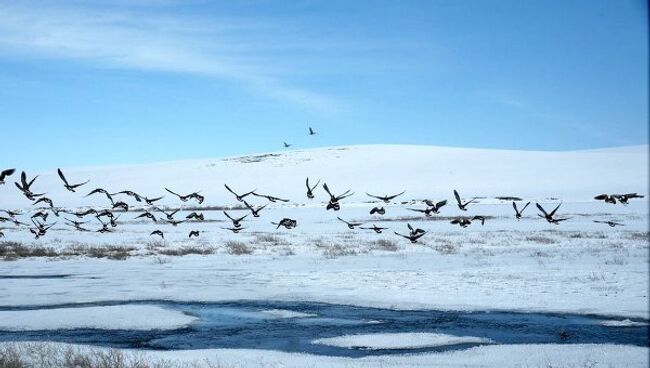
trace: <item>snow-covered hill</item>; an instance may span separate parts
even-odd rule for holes
[[[336,193],[351,189],[357,193],[347,202],[360,202],[368,200],[364,192],[382,195],[407,190],[401,199],[430,198],[450,198],[452,189],[458,189],[464,197],[518,196],[533,199],[560,198],[566,201],[590,200],[596,193],[631,192],[648,193],[648,145],[584,151],[556,152],[541,152],[398,145],[369,145],[297,150],[215,159],[169,162],[141,165],[76,168],[62,168],[71,182],[92,181],[76,193],[68,193],[63,187],[54,167],[46,172],[32,172],[27,168],[28,176],[39,175],[34,187],[34,192],[45,192],[60,206],[71,207],[105,203],[101,196],[85,198],[85,194],[97,187],[106,188],[110,191],[131,190],[150,197],[166,196],[161,204],[173,204],[179,201],[164,191],[164,186],[179,192],[201,191],[206,197],[206,205],[235,203],[231,195],[224,189],[223,184],[227,183],[234,189],[242,192],[257,189],[261,193],[285,197],[296,203],[306,203],[304,178],[309,177],[314,184],[318,179],[325,180]],[[32,204],[19,193],[12,182],[20,179],[17,171],[0,190],[1,207],[22,208]],[[323,191],[319,188],[316,202],[327,199]]]

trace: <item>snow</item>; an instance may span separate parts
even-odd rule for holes
[[[278,309],[271,309],[269,310],[263,310],[260,312],[267,316],[274,318],[303,318],[316,317],[318,314],[300,312],[288,310]]]
[[[605,326],[622,327],[627,327],[644,326],[648,326],[648,323],[642,322],[632,321],[628,319],[623,319],[625,320],[612,320],[602,321],[601,324]]]
[[[429,347],[434,347],[464,344],[483,344],[492,343],[492,340],[485,338],[469,336],[456,336],[444,334],[428,333],[388,333],[386,334],[374,334],[350,335],[328,338],[314,340],[313,343],[331,346],[349,348],[357,348],[373,350],[392,349],[413,349]]]
[[[187,326],[197,319],[182,313],[150,305],[123,305],[121,306],[85,307],[73,308],[61,308],[15,311],[0,311],[0,329],[13,331],[28,330],[46,330],[90,328],[113,330],[126,329],[136,330],[169,329],[174,329]]]

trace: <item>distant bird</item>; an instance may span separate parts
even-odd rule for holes
[[[389,195],[379,196],[366,193],[369,197],[375,198],[383,201],[386,203],[388,203],[393,199],[405,193],[405,191],[395,195]]]
[[[114,217],[113,213],[109,210],[103,210],[99,212],[98,212],[95,217],[99,219],[99,218],[104,217],[112,218]]]
[[[82,227],[81,225],[85,224],[87,222],[74,221],[67,219],[65,219],[66,223],[66,225],[74,227],[77,231],[85,232],[89,232],[90,230],[87,229]]]
[[[480,221],[482,226],[484,225],[485,221],[485,217],[481,216],[475,216],[471,219],[473,220],[471,221],[478,220]]]
[[[522,201],[523,199],[519,197],[511,196],[500,196],[494,198],[500,200],[505,201]]]
[[[48,226],[37,221],[32,216],[32,222],[35,226],[34,228],[30,228],[30,232],[35,236],[35,239],[39,239],[40,237],[45,236],[48,230],[53,227],[56,223],[51,224]]]
[[[422,229],[418,228],[414,228],[409,224],[411,223],[407,223],[407,226],[409,230],[411,235],[423,234],[427,232],[426,231]]]
[[[531,202],[527,202],[521,210],[519,210],[515,201],[513,201],[512,204],[516,214],[515,216],[518,221],[521,218],[524,211],[530,203]]]
[[[119,219],[120,215],[112,217],[110,217],[110,224],[113,228],[117,227],[117,220]]]
[[[32,204],[35,206],[40,203],[47,203],[50,208],[54,208],[54,206],[53,201],[49,198],[45,197],[41,197]]]
[[[309,135],[316,135],[316,133],[310,126],[309,129]]]
[[[156,235],[163,239],[164,239],[164,233],[160,230],[155,230],[150,233],[150,236],[152,236]]]
[[[10,176],[15,172],[15,169],[11,168],[13,169],[7,169],[0,172],[0,185],[4,185],[5,183],[5,179]]]
[[[21,222],[15,218],[0,217],[0,223],[9,222],[13,223],[15,226],[26,225],[28,225],[22,222]]]
[[[595,197],[593,198],[596,200],[601,200],[607,203],[616,204],[617,202],[617,200],[615,196],[613,195],[602,194]]]
[[[271,202],[275,203],[275,202],[279,201],[284,202],[289,202],[289,200],[288,199],[284,199],[277,197],[276,197],[269,195],[258,194],[254,192],[251,194],[254,196],[265,198]]]
[[[624,224],[619,222],[613,221],[604,221],[594,220],[595,223],[601,223],[609,225],[610,227],[623,226],[624,226]]]
[[[143,218],[147,218],[152,220],[155,222],[157,222],[157,220],[153,214],[147,211],[144,211],[144,212],[135,218],[136,219]]]
[[[142,198],[148,205],[152,205],[156,202],[164,198],[164,196],[160,196],[162,197],[151,198],[151,199],[146,197],[142,197]]]
[[[244,203],[246,207],[250,210],[253,217],[260,217],[259,212],[267,206],[269,205],[267,204],[266,204],[256,209],[249,204],[249,203],[244,200]]]
[[[162,209],[155,207],[154,206],[154,210],[156,210],[161,213],[162,213],[166,216],[167,220],[172,221],[174,220],[174,215],[180,211],[180,209],[177,209],[171,212],[167,212]]]
[[[292,146],[292,144],[289,144],[285,142],[283,142],[284,146],[284,148],[288,148]]]
[[[538,203],[536,203],[536,206],[542,214],[538,214],[538,216],[543,218],[547,220],[547,222],[558,225],[561,221],[565,221],[569,219],[567,218],[555,218],[553,217],[562,204],[562,202],[556,206],[554,210],[549,213],[546,212],[542,206]]]
[[[463,211],[467,211],[467,210],[466,206],[475,201],[475,199],[473,199],[467,202],[462,202],[459,193],[455,190],[453,191],[457,202],[458,208]]]
[[[228,230],[234,233],[239,233],[241,231],[247,229],[242,227],[241,227],[239,228],[221,228],[227,230]]]
[[[283,219],[278,222],[279,223],[271,222],[271,224],[276,225],[277,225],[276,229],[277,229],[281,226],[285,227],[287,229],[292,229],[296,227],[297,225],[297,221],[289,218],[283,218]]]
[[[435,203],[431,200],[425,199],[423,202],[431,209],[431,213],[435,214],[439,214],[440,209],[447,204],[447,200],[443,200]]]
[[[425,233],[412,234],[412,233],[408,235],[404,235],[396,232],[393,233],[404,238],[409,239],[411,243],[417,243],[418,239],[425,235]]]
[[[255,190],[248,192],[245,193],[241,195],[239,195],[232,190],[227,184],[224,184],[225,188],[234,195],[235,195],[237,201],[242,202],[243,202],[244,198],[249,195],[254,193],[255,191]]]
[[[108,233],[113,232],[113,230],[107,226],[109,226],[109,224],[105,223],[102,222],[102,228],[101,228],[95,232],[104,233]]]
[[[426,217],[431,217],[433,212],[434,212],[434,208],[432,207],[428,207],[424,209],[407,208],[407,210],[418,212],[425,214]]]
[[[381,227],[377,227],[374,223],[372,227],[360,227],[360,229],[363,229],[372,230],[376,233],[382,233],[382,231],[387,229],[389,228]]]
[[[166,220],[167,223],[170,224],[175,227],[180,224],[186,221],[187,220]]]
[[[326,210],[332,209],[336,211],[340,210],[340,205],[339,201],[345,198],[352,196],[355,193],[350,193],[350,189],[341,194],[337,196],[333,195],[330,190],[326,183],[324,183],[323,186],[324,190],[327,192],[330,197],[330,200],[327,206],[326,205]]]
[[[376,214],[383,215],[385,214],[385,210],[384,207],[375,207],[371,209],[369,213],[370,213],[370,215]]]
[[[31,191],[31,187],[35,181],[38,177],[38,175],[34,177],[31,181],[28,181],[26,173],[23,170],[21,173],[21,183],[15,182],[14,183],[19,190],[24,194],[26,198],[33,201],[36,200],[36,197],[41,197],[47,193],[34,193]]]
[[[143,198],[142,196],[132,191],[128,190],[123,190],[125,191],[122,191],[110,194],[111,196],[116,195],[124,194],[128,196],[133,197],[137,202],[141,202]]]
[[[84,197],[86,197],[90,196],[94,194],[101,193],[103,194],[109,199],[111,203],[115,203],[113,201],[112,194],[111,194],[106,190],[102,188],[96,188],[90,192]]]
[[[227,218],[229,218],[232,222],[234,227],[238,228],[241,227],[241,221],[247,217],[248,215],[248,214],[242,217],[238,218],[234,218],[229,215],[226,211],[223,211],[223,212]]]
[[[339,217],[337,217],[337,219],[344,223],[348,226],[349,229],[355,229],[355,227],[360,226],[363,224],[361,223],[352,223],[344,220]]]
[[[625,205],[628,204],[628,200],[630,199],[639,198],[644,198],[644,196],[636,193],[629,193],[625,194],[616,194],[612,196],[615,196],[619,201],[619,202]]]
[[[69,184],[60,167],[57,171],[59,176],[63,182],[66,189],[71,192],[75,192],[75,189],[88,183],[90,181],[88,180],[86,181],[81,183],[75,184]]]
[[[192,212],[186,216],[186,219],[191,220],[193,219],[199,221],[204,221],[204,216],[202,213]]]
[[[201,195],[199,193],[201,192],[194,192],[187,195],[181,195],[174,192],[167,188],[165,188],[166,191],[178,197],[181,201],[186,202],[190,200],[190,199],[194,199],[200,204],[202,204],[205,198]]]
[[[119,208],[126,212],[128,212],[129,208],[129,205],[126,203],[122,201],[118,201],[113,204],[112,209],[117,209]]]
[[[306,181],[307,193],[307,197],[308,199],[312,199],[315,197],[313,193],[313,192],[318,186],[320,182],[320,178],[317,182],[313,187],[310,187],[309,182],[309,178],[307,177]]]
[[[467,226],[471,225],[472,221],[477,220],[481,222],[481,225],[484,225],[486,219],[482,216],[475,216],[471,218],[471,219],[467,217],[457,217],[450,221],[451,224],[456,224],[464,228],[469,227]]]
[[[188,237],[189,238],[195,237],[199,237],[200,233],[200,231],[196,230],[192,230],[194,231],[190,231]]]
[[[84,217],[88,215],[96,215],[97,213],[98,212],[94,209],[91,208],[85,211],[80,211],[72,213],[70,213],[76,216],[76,217],[80,218]]]
[[[22,215],[22,213],[15,211],[10,210],[6,210],[0,209],[0,212],[4,212],[11,217],[14,218],[19,215]]]
[[[38,217],[39,218],[41,218],[43,222],[46,222],[49,215],[49,213],[43,211],[39,211],[35,213],[31,216],[31,218],[32,220]]]

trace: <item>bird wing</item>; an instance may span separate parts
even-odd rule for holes
[[[167,188],[165,188],[166,191],[170,193],[179,197],[179,198],[182,196],[172,191]]]
[[[378,196],[370,194],[366,192],[367,196],[378,199],[383,200],[383,197]]]
[[[404,191],[403,191],[400,193],[395,195],[389,196],[386,197],[390,200],[391,200],[399,196],[400,196],[406,192]]]
[[[553,216],[560,207],[562,205],[562,201],[561,203],[557,205],[557,207],[548,215]]]
[[[460,206],[461,205],[462,205],[461,199],[458,192],[455,190],[454,189],[454,194],[455,198]]]
[[[226,218],[227,216],[232,222],[233,218],[225,211],[222,212],[225,214]]]
[[[345,223],[349,225],[351,223],[348,223],[348,222],[344,220],[339,217],[337,217],[338,221],[339,219],[340,221]]]
[[[409,224],[411,223],[407,223],[407,228],[408,226],[409,230],[413,231],[413,227]]]
[[[59,167],[57,170],[59,176],[66,186],[69,186],[69,184],[62,171]]]
[[[447,200],[442,200],[444,201],[437,202],[435,207],[438,209],[439,209],[447,204]]]
[[[326,183],[324,183],[323,186],[324,190],[329,194],[331,198],[335,198],[330,191]]]
[[[225,188],[230,192],[236,196],[239,196],[226,184],[224,184]]]
[[[606,194],[600,194],[602,195],[595,196],[594,199],[597,200],[604,200],[609,196]]]
[[[522,208],[520,213],[524,213],[522,212],[527,208],[530,203],[531,202],[527,202],[526,205],[525,204],[523,208]]]
[[[512,205],[517,215],[520,215],[520,213],[518,209],[515,200],[514,202],[513,200]]]
[[[542,212],[545,217],[549,215],[548,214],[544,209],[539,203],[536,203],[536,207]]]
[[[4,180],[7,177],[11,175],[15,172],[15,169],[5,169],[7,170],[3,170],[0,174],[0,180]]]
[[[393,233],[399,236],[403,237],[407,239],[410,239],[410,237],[396,232]]]

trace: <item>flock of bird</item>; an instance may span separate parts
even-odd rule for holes
[[[111,192],[103,188],[95,188],[84,196],[103,195],[110,201],[110,208],[97,209],[91,208],[84,210],[75,211],[55,206],[54,201],[43,193],[35,193],[32,188],[38,176],[29,179],[24,170],[15,185],[26,198],[32,201],[37,211],[29,215],[31,225],[20,221],[17,216],[23,215],[18,211],[0,209],[7,216],[0,216],[0,223],[11,223],[19,227],[27,227],[37,240],[58,222],[48,223],[48,217],[52,214],[56,217],[63,216],[64,224],[77,231],[108,233],[118,226],[118,220],[122,214],[134,209],[122,197],[129,197],[136,202],[143,204],[134,220],[147,219],[157,224],[162,223],[177,226],[182,223],[192,221],[196,222],[205,221],[204,213],[192,212],[180,220],[174,218],[181,209],[166,210],[155,206],[164,196],[150,198],[130,190]],[[241,223],[250,215],[260,218],[260,212],[271,203],[288,202],[290,200],[266,194],[261,194],[254,190],[239,193],[224,183],[225,189],[232,194],[237,201],[242,203],[251,212],[239,218],[223,210],[224,215],[233,225],[222,229],[238,233],[246,229]],[[350,189],[335,195],[326,182],[321,185],[329,197],[325,210],[340,211],[342,200],[354,194]],[[426,199],[422,201],[424,208],[407,208],[408,210],[421,213],[428,217],[439,214],[442,208],[447,205],[447,200],[435,201]],[[644,198],[635,192],[625,194],[607,194],[597,195],[594,199],[614,204],[619,203],[626,205],[630,199]],[[551,211],[547,211],[539,203],[535,204],[539,212],[537,215],[552,224],[557,225],[570,218],[555,215],[562,204],[561,202]],[[196,201],[200,206],[206,198],[198,192],[180,194],[168,188],[163,189],[183,202]],[[462,216],[453,218],[450,222],[463,228],[470,226],[474,221],[484,225],[486,217],[478,215],[470,217]],[[363,223],[347,221],[337,216],[338,220],[346,224],[349,229],[359,228],[381,233],[389,228],[374,225],[365,227]],[[89,180],[73,184],[69,182],[62,170],[58,168],[57,172],[66,190],[74,193],[82,187],[88,184]],[[415,243],[427,232],[407,224],[408,234],[394,233]],[[516,220],[521,219],[530,202],[519,208],[516,197],[498,197],[502,199],[512,200]],[[277,228],[294,229],[297,225],[297,219],[283,218],[276,222],[270,222]],[[453,190],[454,197],[459,210],[467,211],[470,204],[474,203],[477,199],[463,200],[458,192]],[[406,192],[405,191],[392,195],[379,195],[364,193],[369,197],[387,204]],[[319,188],[320,180],[311,186],[308,177],[305,182],[306,188],[306,195],[309,200],[316,198],[314,192]],[[266,199],[267,203],[256,208],[245,199],[250,196]],[[0,171],[0,185],[5,184],[5,180],[16,172],[14,168]],[[94,218],[100,228],[93,230],[89,229],[89,221],[73,220],[68,217],[80,219]],[[382,206],[376,206],[369,211],[370,215],[385,215],[386,209]],[[625,225],[619,222],[594,220],[612,227]],[[158,228],[149,235],[164,238],[164,232]],[[188,238],[200,236],[200,230],[190,230]],[[5,235],[0,230],[0,238]]]

